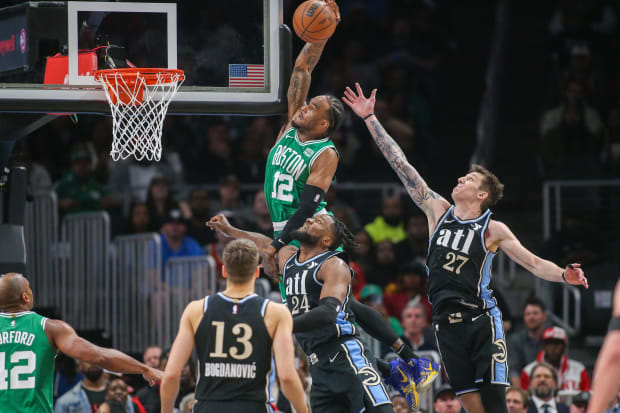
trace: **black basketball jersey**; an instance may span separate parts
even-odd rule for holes
[[[200,374],[195,393],[196,400],[209,401],[234,400],[246,400],[267,403],[270,399],[271,383],[269,378],[272,368],[272,339],[269,334],[264,321],[264,314],[269,300],[253,294],[240,300],[232,299],[218,293],[205,298],[204,314],[195,335],[195,344],[199,360],[199,368]]]
[[[427,266],[429,281],[428,297],[433,307],[433,314],[441,313],[441,307],[449,301],[459,303],[465,307],[476,309],[489,309],[495,307],[496,303],[493,293],[489,288],[492,261],[495,255],[485,247],[485,233],[492,213],[489,209],[477,218],[465,221],[460,220],[453,214],[454,206],[451,206],[441,219],[430,239]]]
[[[323,284],[317,278],[317,274],[322,264],[330,258],[338,256],[343,253],[336,251],[330,251],[317,255],[306,261],[299,263],[299,251],[288,259],[283,269],[283,281],[289,310],[294,318],[311,310],[319,305],[321,291]],[[343,337],[355,336],[354,316],[350,308],[350,302],[352,291],[349,283],[347,294],[340,308],[335,325],[326,326],[309,332],[295,333],[295,337],[306,354],[310,355],[318,345]]]

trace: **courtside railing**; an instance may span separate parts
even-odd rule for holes
[[[172,258],[167,261],[160,291],[164,316],[162,327],[163,335],[161,345],[169,348],[176,336],[181,316],[185,308],[190,301],[200,299],[216,292],[216,272],[215,261],[209,256]]]
[[[53,270],[54,260],[58,243],[58,211],[56,194],[51,191],[37,191],[32,194],[34,201],[26,203],[25,223],[24,228],[29,277],[32,285],[36,290],[37,307],[55,307],[60,304],[58,291],[60,283],[57,274]]]

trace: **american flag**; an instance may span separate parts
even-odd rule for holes
[[[236,87],[243,87],[264,88],[265,84],[264,65],[248,64],[250,65],[242,64],[229,64],[229,87],[233,88]]]

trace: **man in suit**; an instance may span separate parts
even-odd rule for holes
[[[534,366],[532,370],[529,390],[532,396],[529,402],[528,413],[569,413],[569,407],[562,403],[556,402],[555,396],[558,386],[558,378],[555,369],[547,363],[541,362]]]

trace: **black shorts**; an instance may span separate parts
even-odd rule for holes
[[[254,401],[243,400],[225,401],[210,401],[198,400],[193,409],[193,413],[210,413],[215,412],[238,413],[273,413],[274,411],[270,405]]]
[[[359,340],[352,338],[343,342],[322,349],[322,353],[309,356],[312,385],[310,395],[311,408],[313,412],[330,413],[358,413],[362,411],[369,413],[376,413],[393,412],[391,402],[375,364],[374,357],[364,350],[363,344]]]
[[[498,308],[494,308],[474,318],[469,322],[464,321],[451,323],[434,324],[438,347],[443,363],[451,384],[457,395],[479,390],[479,383],[499,384],[509,386],[507,360],[507,352],[501,313]],[[452,317],[454,321],[459,317]]]

